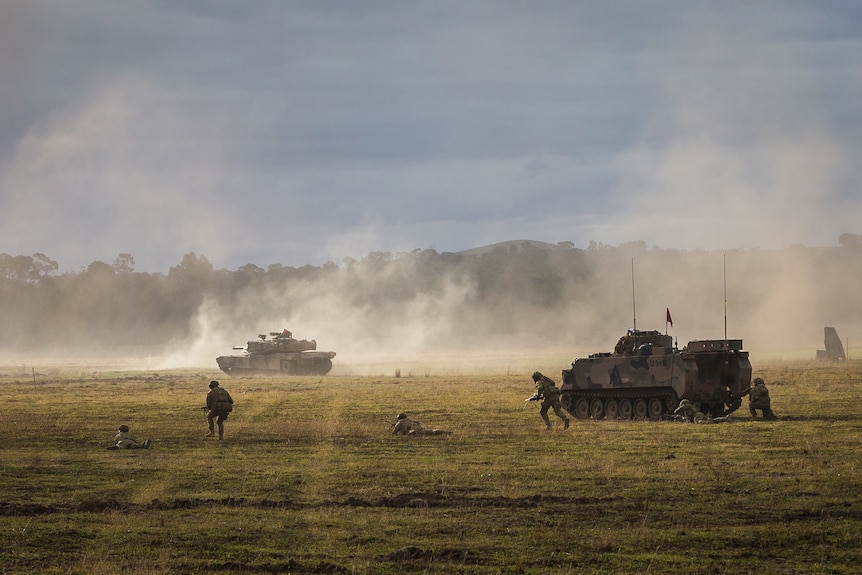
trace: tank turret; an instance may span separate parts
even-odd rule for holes
[[[332,359],[337,353],[330,351],[317,351],[317,344],[315,340],[298,340],[293,337],[291,332],[285,329],[281,332],[270,332],[268,339],[266,334],[260,334],[256,340],[248,341],[246,345],[233,347],[244,352],[240,355],[220,356],[216,358],[219,368],[228,375],[275,375],[279,374],[298,375],[325,375],[333,368]]]

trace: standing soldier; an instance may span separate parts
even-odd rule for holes
[[[749,409],[753,419],[757,419],[757,409],[762,410],[762,415],[764,420],[775,420],[777,418],[771,409],[771,404],[768,390],[763,379],[758,377],[753,380],[753,385],[741,395],[749,395]]]
[[[219,440],[223,440],[224,431],[224,427],[223,423],[228,417],[233,408],[233,401],[229,393],[225,390],[219,387],[219,381],[211,381],[209,385],[210,390],[206,398],[206,406],[209,431],[206,437],[214,437],[214,419],[218,427]]]
[[[537,392],[526,401],[531,401],[542,400],[540,414],[548,429],[552,428],[548,415],[548,411],[552,408],[557,416],[563,420],[564,429],[568,429],[570,421],[563,413],[560,398],[560,391],[556,386],[554,381],[537,371],[531,376],[537,388]]]

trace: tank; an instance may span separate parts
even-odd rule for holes
[[[325,375],[333,368],[332,359],[337,353],[330,351],[317,351],[317,344],[315,340],[295,340],[290,331],[284,330],[280,332],[270,332],[269,340],[265,334],[259,335],[257,340],[248,341],[246,346],[236,346],[232,349],[244,351],[241,355],[220,356],[216,358],[219,368],[228,375],[276,375],[280,374],[297,375]]]
[[[613,352],[597,353],[573,361],[571,368],[562,370],[561,400],[564,407],[577,418],[612,419],[660,419],[673,412],[682,399],[688,399],[702,412],[713,417],[728,415],[740,407],[743,394],[750,387],[752,368],[741,339],[693,340],[680,350],[673,344],[671,336],[655,331],[628,330],[619,340]]]

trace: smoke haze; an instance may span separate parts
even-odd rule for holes
[[[179,350],[164,365],[210,365],[214,355],[228,355],[231,346],[261,334],[288,328],[299,338],[317,339],[318,349],[337,351],[335,373],[377,373],[402,368],[422,373],[529,370],[530,362],[549,362],[545,369],[561,369],[572,359],[596,352],[612,351],[617,339],[636,323],[638,329],[668,330],[680,347],[695,339],[742,339],[754,362],[778,359],[813,359],[816,350],[823,347],[823,326],[835,326],[841,337],[853,342],[862,334],[862,307],[846,277],[860,277],[858,253],[851,268],[833,254],[802,248],[771,252],[685,252],[646,250],[638,244],[632,250],[604,247],[586,255],[586,266],[572,277],[590,278],[580,287],[565,283],[553,305],[544,306],[541,285],[544,277],[503,271],[494,276],[494,291],[488,294],[453,270],[438,278],[439,285],[425,292],[410,292],[415,281],[407,276],[428,273],[398,265],[372,271],[373,279],[342,270],[327,280],[259,291],[251,290],[239,298],[245,304],[225,310],[206,301],[197,314],[196,338],[174,346]],[[673,325],[665,325],[666,309],[670,309]],[[502,296],[507,293],[525,293],[523,299]],[[392,286],[404,285],[404,292],[392,294]],[[566,273],[550,261],[550,272]],[[374,290],[386,295],[384,300],[375,300]]]
[[[855,244],[826,249],[797,247],[784,250],[684,251],[649,248],[641,241],[616,247],[593,243],[588,249],[520,241],[463,254],[440,253],[430,250],[396,254],[375,252],[339,266],[292,268],[246,266],[236,272],[214,270],[204,256],[189,254],[166,275],[131,273],[121,257],[113,265],[93,264],[80,274],[38,277],[15,265],[31,259],[0,254],[0,320],[0,351],[6,363],[14,364],[72,362],[94,365],[124,359],[127,368],[159,370],[181,368],[215,370],[215,356],[242,353],[231,348],[263,334],[290,329],[298,339],[316,339],[320,351],[336,351],[334,374],[477,372],[528,372],[537,362],[552,372],[589,353],[612,351],[617,340],[628,328],[667,330],[681,347],[695,339],[743,339],[754,360],[811,359],[822,344],[824,326],[836,327],[845,342],[856,342],[862,330],[862,305],[855,290],[862,275],[861,240]],[[665,323],[667,309],[672,314],[672,325]]]
[[[237,343],[286,327],[336,353],[336,370],[378,361],[422,364],[422,357],[510,359],[551,353],[553,366],[570,356],[610,350],[626,328],[661,329],[669,307],[679,343],[728,335],[763,357],[812,356],[829,324],[852,343],[860,334],[859,257],[833,254],[838,237],[861,232],[862,8],[858,2],[738,1],[576,2],[377,2],[333,6],[315,2],[137,2],[10,0],[0,9],[0,255],[42,254],[58,265],[49,275],[82,275],[60,294],[40,295],[59,311],[51,319],[15,284],[3,292],[4,349],[24,333],[45,338],[59,328],[78,344],[110,332],[130,346],[157,348],[148,366],[207,366]],[[437,262],[434,274],[420,261],[376,266],[364,261],[370,253],[457,252],[520,238],[592,248],[581,258],[532,254],[516,266],[492,259],[472,270]],[[204,254],[218,277],[247,266],[333,266],[332,274],[310,274],[304,281],[240,283],[230,297],[195,291],[209,274],[159,278],[188,254]],[[115,277],[109,269],[119,253],[133,256],[135,275]]]

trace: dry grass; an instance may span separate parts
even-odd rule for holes
[[[780,422],[749,422],[744,406],[738,423],[700,426],[660,422],[575,421],[569,430],[544,431],[534,404],[522,401],[533,392],[527,375],[364,377],[221,379],[238,404],[226,425],[226,441],[206,440],[202,404],[211,373],[55,373],[32,380],[12,369],[0,378],[0,396],[6,412],[0,423],[0,573],[405,573],[726,573],[730,572],[853,573],[860,563],[862,418],[857,412],[862,363],[837,364],[777,363],[756,369],[767,381]],[[426,426],[451,429],[451,436],[408,438],[390,435],[391,425],[397,412],[406,410]],[[126,422],[139,437],[153,439],[153,450],[105,451],[118,424]]]

